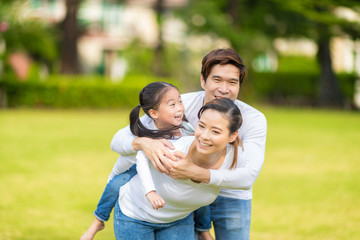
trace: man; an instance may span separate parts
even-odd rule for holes
[[[239,136],[242,140],[244,146],[237,151],[245,156],[245,162],[239,162],[235,170],[222,169],[218,170],[203,169],[188,161],[177,161],[177,157],[185,158],[180,154],[174,155],[165,147],[174,148],[168,141],[134,137],[128,127],[117,132],[112,140],[111,147],[113,151],[123,155],[131,154],[142,149],[156,168],[174,178],[190,179],[205,183],[219,185],[223,187],[218,197],[210,207],[210,216],[214,226],[216,239],[249,239],[250,231],[252,186],[261,170],[264,160],[267,125],[265,116],[254,108],[236,99],[246,74],[245,66],[240,56],[232,49],[216,49],[207,54],[203,59],[201,73],[201,86],[204,91],[183,94],[182,98],[185,108],[185,114],[190,123],[195,127],[198,121],[197,114],[202,105],[215,98],[229,98],[234,101],[242,113],[243,123],[239,130]],[[208,224],[204,226],[196,226],[198,230],[203,231],[209,230],[212,226]]]

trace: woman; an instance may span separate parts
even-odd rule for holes
[[[125,239],[192,239],[194,236],[194,226],[192,212],[202,206],[208,205],[215,200],[220,190],[220,187],[203,183],[196,183],[190,180],[177,180],[157,171],[151,166],[151,172],[153,180],[148,182],[147,186],[143,186],[146,190],[144,196],[144,191],[140,186],[141,180],[138,174],[134,177],[125,185],[120,190],[119,200],[115,207],[114,214],[114,228],[116,239],[120,240]],[[192,161],[197,165],[209,169],[234,169],[238,163],[237,151],[240,140],[237,135],[242,122],[241,112],[231,99],[216,99],[209,102],[202,107],[198,114],[199,122],[195,130],[195,136],[184,137],[174,142],[175,149],[188,154],[187,161]],[[145,195],[152,190],[161,196],[166,203],[162,208],[154,209],[147,199]],[[138,165],[144,164],[148,160],[141,150],[137,155],[137,161]]]

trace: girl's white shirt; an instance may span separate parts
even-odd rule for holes
[[[120,208],[123,213],[128,216],[135,219],[155,223],[167,223],[182,219],[198,208],[209,204],[215,200],[220,190],[220,186],[213,185],[202,183],[195,183],[188,179],[186,180],[173,179],[165,174],[159,172],[150,164],[150,170],[152,177],[152,182],[147,182],[143,185],[145,181],[140,174],[136,175],[126,184],[120,188],[119,201]],[[153,209],[150,203],[144,193],[154,189],[164,199],[166,203],[164,207],[157,210]],[[194,136],[186,136],[175,141],[171,140],[174,145],[176,151],[188,153],[190,146],[194,140]],[[232,146],[228,145],[225,159],[220,169],[229,169],[232,163],[234,151]],[[144,165],[149,166],[147,156],[141,151],[137,152],[138,165]]]

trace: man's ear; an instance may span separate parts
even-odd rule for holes
[[[228,142],[233,143],[235,141],[238,135],[238,131],[235,132],[230,135],[230,141]]]
[[[205,90],[205,84],[206,84],[205,80],[202,73],[201,75],[200,73],[200,77],[201,85],[202,89]]]
[[[152,109],[150,109],[149,112],[150,117],[153,119],[158,119],[158,112],[156,110]]]

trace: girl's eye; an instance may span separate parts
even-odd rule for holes
[[[217,135],[218,134],[219,134],[221,133],[217,131],[213,131],[213,133]]]
[[[205,127],[202,125],[198,125],[200,129],[201,127],[201,129]]]

